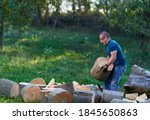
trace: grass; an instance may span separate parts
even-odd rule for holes
[[[53,35],[53,31],[50,29],[44,29],[40,30],[32,29],[25,32],[22,37],[18,37],[17,33],[5,32],[4,47],[4,53],[0,57],[0,77],[9,79],[18,82],[29,82],[33,79],[39,77],[44,78],[47,83],[53,78],[58,82],[62,82],[69,83],[73,81],[77,81],[81,84],[98,84],[102,85],[103,83],[92,78],[90,74],[90,70],[94,63],[97,57],[101,56],[105,56],[104,46],[100,44],[99,45],[98,34],[92,34],[84,32],[76,31],[71,31],[64,29],[57,29],[55,35]],[[144,61],[140,57],[140,50],[134,47],[139,45],[134,41],[137,39],[131,41],[131,39],[127,37],[121,36],[111,36],[115,39],[120,43],[124,50],[126,57],[128,66],[127,67],[127,71],[123,77],[121,83],[122,89],[123,91],[123,84],[127,81],[131,68],[131,66],[135,63],[142,67],[149,68],[148,60],[145,61],[143,66],[140,64]],[[8,98],[1,95],[0,98],[0,102],[23,102],[21,98],[17,97],[18,98]]]

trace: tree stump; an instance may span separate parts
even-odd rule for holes
[[[106,58],[102,57],[101,57],[97,58],[97,59],[94,64],[91,70],[91,74],[94,78],[98,80],[105,81],[111,72],[113,68],[113,64],[111,64],[108,68],[106,72],[104,72],[102,67],[106,64]]]
[[[35,84],[42,84],[46,85],[46,83],[44,79],[42,78],[37,78],[33,79],[30,83]]]
[[[30,85],[25,86],[21,91],[20,93],[25,103],[26,102],[37,102],[41,101],[42,97],[41,94],[41,90],[38,86],[33,84],[28,84]]]
[[[150,71],[144,69],[136,65],[133,65],[132,68],[130,76],[129,74],[128,83],[127,81],[124,85],[125,91],[127,93],[133,93],[135,92],[141,94],[146,93],[147,96],[150,97]]]
[[[2,78],[0,81],[0,94],[2,94],[8,97],[15,97],[19,95],[19,86],[16,82],[6,79]]]

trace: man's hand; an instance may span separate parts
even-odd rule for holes
[[[106,63],[105,65],[101,67],[101,70],[104,72],[102,73],[106,73],[108,68],[108,65]]]

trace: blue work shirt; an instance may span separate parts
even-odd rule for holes
[[[106,53],[107,51],[107,56],[111,57],[109,56],[111,56],[111,52],[114,51],[118,50],[117,51],[116,61],[115,59],[114,64],[115,65],[126,65],[126,63],[124,55],[122,50],[119,44],[114,40],[110,39],[108,43],[105,47]]]

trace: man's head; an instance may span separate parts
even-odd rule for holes
[[[104,31],[100,33],[99,38],[100,42],[105,45],[109,43],[108,42],[110,38],[110,36],[108,32]]]

